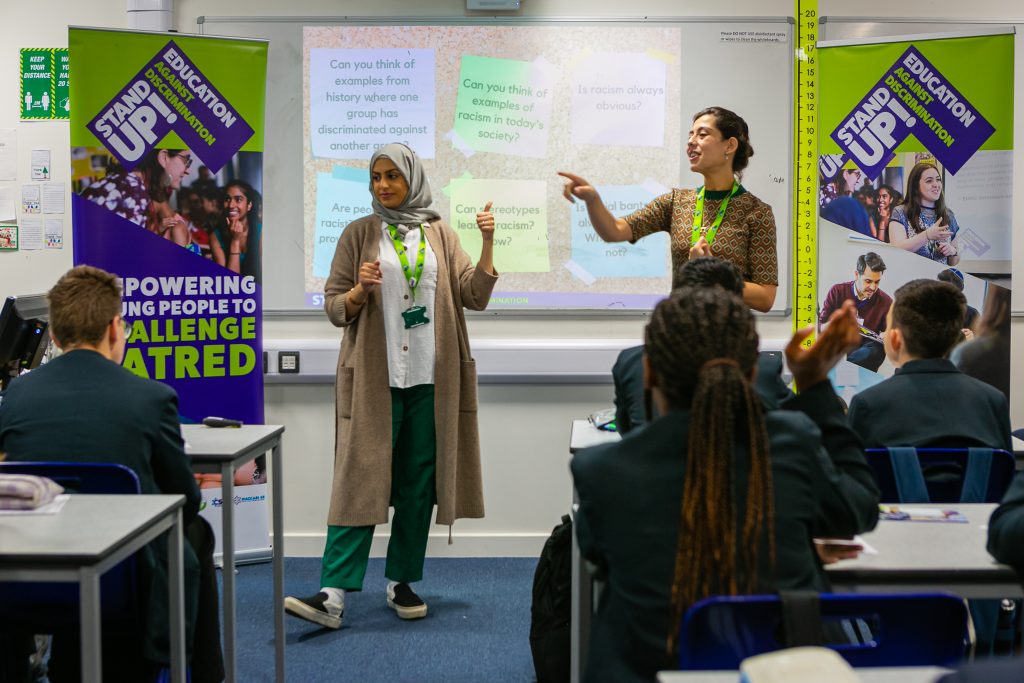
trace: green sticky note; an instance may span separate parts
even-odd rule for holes
[[[544,181],[471,179],[459,183],[450,189],[452,226],[456,230],[462,247],[474,261],[479,257],[483,239],[476,223],[476,213],[483,210],[489,200],[493,202],[492,211],[495,215],[494,266],[500,273],[527,272],[547,272],[551,270],[548,245],[546,185]]]

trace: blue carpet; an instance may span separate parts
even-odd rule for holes
[[[363,592],[347,594],[342,629],[335,631],[286,615],[286,669],[288,682],[314,683],[319,681],[358,682],[530,682],[535,679],[528,639],[532,578],[538,560],[531,558],[471,558],[463,559],[426,559],[423,581],[414,586],[429,608],[428,618],[403,622],[386,606],[382,559],[371,559]],[[272,582],[270,563],[239,567],[237,578],[237,656],[238,680],[247,683],[272,682],[274,672]],[[285,595],[309,596],[319,589],[320,560],[311,558],[285,558]]]

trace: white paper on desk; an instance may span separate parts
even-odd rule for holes
[[[69,494],[60,494],[54,498],[51,502],[33,509],[11,510],[0,510],[0,516],[25,515],[50,515],[58,513],[65,505],[70,496]]]
[[[42,209],[44,214],[63,214],[65,207],[65,185],[61,182],[49,182],[42,184]]]
[[[16,129],[0,129],[0,181],[15,181],[17,178],[17,160]]]
[[[0,222],[11,223],[16,221],[16,205],[15,186],[11,185],[2,185],[0,188]]]
[[[33,149],[31,155],[31,179],[34,181],[45,181],[50,179],[51,175],[51,153],[49,149]]]
[[[22,212],[31,214],[40,213],[41,206],[40,203],[40,189],[39,185],[33,185],[27,184],[22,186]]]
[[[19,247],[23,250],[37,250],[42,249],[44,241],[43,236],[43,221],[42,217],[28,216],[22,216],[19,226],[20,230],[20,242]]]
[[[45,247],[48,249],[62,249],[63,245],[63,219],[46,217],[44,220],[44,227]]]

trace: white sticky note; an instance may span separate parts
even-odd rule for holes
[[[569,260],[564,264],[567,270],[568,270],[576,277],[582,281],[588,286],[593,284],[597,278],[581,266],[573,261]]]

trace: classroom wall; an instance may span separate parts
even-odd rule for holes
[[[487,519],[457,522],[454,546],[447,545],[447,530],[438,528],[429,550],[433,555],[536,555],[551,528],[568,509],[571,487],[567,469],[570,420],[612,404],[610,384],[486,384],[480,388],[480,420]],[[284,470],[286,551],[290,555],[320,555],[333,455],[333,387],[329,385],[276,384],[266,386],[266,421],[285,425]],[[34,146],[51,148],[55,180],[68,180],[68,127],[66,122],[24,123],[17,122],[18,48],[67,46],[66,24],[128,28],[124,0],[35,0],[30,3],[6,2],[0,33],[0,93],[7,93],[0,109],[0,128],[18,128],[20,182],[27,182],[29,152]],[[283,9],[278,2],[243,0],[177,0],[175,29],[194,33],[196,16],[289,15],[328,16],[469,16],[463,1],[356,0],[340,8],[336,0],[296,0]],[[741,0],[713,5],[665,0],[639,0],[629,5],[627,15],[620,0],[524,0],[520,16],[581,17],[671,16],[779,16],[793,14],[794,3],[780,0]],[[554,317],[498,317],[487,315],[469,318],[472,339],[615,339],[639,343],[644,318]],[[71,264],[70,213],[65,214],[65,250],[0,254],[0,294],[44,291]],[[1024,23],[1015,4],[990,0],[931,0],[921,21],[950,16],[973,22],[985,18]],[[304,339],[336,340],[340,336],[320,315],[267,318],[263,332],[267,340]],[[909,11],[898,3],[864,0],[854,4],[821,0],[820,16],[905,17]],[[778,341],[790,335],[791,322],[788,318],[759,317],[761,338]],[[1024,344],[1024,322],[1014,321],[1014,385],[1019,386],[1024,369],[1019,361]],[[1024,426],[1024,392],[1018,391],[1012,406],[1013,425]],[[1024,71],[1019,49],[1014,80],[1019,103],[1024,95]],[[1024,187],[1018,181],[1014,202],[1015,226],[1024,214]],[[1014,262],[1024,263],[1024,234],[1015,228]],[[1024,170],[1024,139],[1017,135],[1015,166]],[[1024,131],[1023,107],[1017,106],[1015,130]],[[1024,308],[1024,291],[1017,287],[1016,308]],[[384,547],[376,541],[375,553]]]

